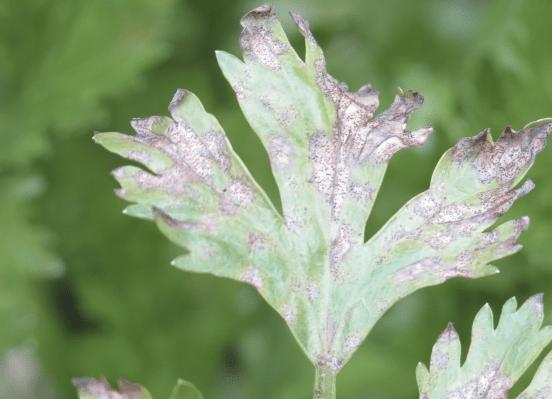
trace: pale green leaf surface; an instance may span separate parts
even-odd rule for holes
[[[471,344],[465,362],[461,365],[461,350],[460,339],[451,323],[438,339],[432,350],[429,370],[424,364],[419,363],[416,373],[421,399],[458,398],[478,398],[493,399],[506,398],[508,393],[515,383],[536,359],[542,351],[552,340],[552,325],[542,328],[543,316],[542,294],[529,298],[518,310],[516,299],[512,297],[504,304],[499,322],[495,329],[491,307],[485,305],[479,312],[473,322]],[[549,398],[550,392],[550,355],[540,368],[531,385],[518,399]]]
[[[497,272],[490,262],[520,250],[515,240],[527,226],[527,217],[505,223],[486,232],[510,207],[515,200],[533,188],[530,181],[516,188],[542,148],[552,128],[552,120],[540,120],[517,132],[508,128],[494,144],[488,131],[459,142],[443,156],[435,171],[428,190],[410,200],[370,241],[364,243],[364,228],[390,158],[399,149],[424,143],[432,129],[406,130],[407,117],[423,102],[419,93],[400,91],[389,109],[376,115],[378,95],[368,84],[354,94],[326,72],[323,55],[308,28],[308,23],[295,13],[292,17],[306,38],[305,62],[294,52],[271,8],[263,5],[244,16],[241,43],[244,61],[223,52],[216,53],[220,66],[235,91],[244,114],[266,147],[282,199],[283,217],[279,215],[233,151],[216,119],[205,111],[195,96],[185,91],[178,91],[170,107],[172,118],[156,117],[132,121],[136,136],[104,132],[95,136],[97,141],[111,151],[143,164],[149,171],[128,165],[113,172],[121,187],[117,194],[133,203],[125,211],[130,215],[155,219],[162,232],[191,252],[173,261],[176,266],[186,270],[209,273],[248,282],[282,315],[310,360],[319,367],[339,371],[384,312],[399,299],[420,288],[458,276],[476,278]]]
[[[530,385],[519,395],[518,399],[547,399],[552,398],[552,351],[545,358],[539,367]]]

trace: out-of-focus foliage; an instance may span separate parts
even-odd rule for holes
[[[0,363],[0,398],[5,399],[17,398],[18,399],[33,399],[37,398],[48,399],[52,399],[56,398],[48,380],[45,376],[43,371],[39,365],[36,356],[29,350],[17,348],[4,353]]]
[[[105,374],[110,380],[122,377],[145,384],[156,398],[167,397],[178,376],[195,382],[208,398],[299,398],[311,389],[312,371],[282,323],[250,289],[227,281],[178,272],[167,265],[179,252],[156,233],[154,226],[119,216],[124,205],[109,192],[114,182],[98,172],[112,169],[119,162],[91,143],[92,130],[127,130],[129,116],[165,113],[166,101],[179,86],[201,94],[205,107],[222,121],[234,147],[275,202],[279,202],[263,148],[239,112],[233,93],[221,76],[213,56],[213,49],[228,49],[236,53],[237,19],[259,3],[247,0],[217,1],[28,1],[0,1],[0,110],[3,178],[0,208],[8,210],[11,222],[0,224],[2,239],[11,252],[28,258],[37,252],[48,255],[33,263],[33,270],[49,270],[47,265],[64,264],[65,276],[54,280],[27,280],[28,272],[0,293],[1,307],[19,318],[27,312],[25,303],[32,303],[29,320],[37,320],[32,341],[43,370],[60,398],[76,398],[70,380],[73,376]],[[552,3],[543,0],[459,1],[274,0],[273,4],[281,15],[292,9],[307,17],[327,57],[329,72],[355,88],[369,80],[380,93],[394,93],[397,86],[419,89],[427,101],[411,127],[434,125],[436,132],[424,149],[407,151],[393,159],[367,229],[369,237],[409,198],[426,188],[439,155],[462,136],[489,126],[497,133],[508,123],[518,130],[528,121],[552,115],[552,33],[549,27]],[[457,280],[416,294],[392,309],[373,331],[369,340],[342,372],[338,380],[341,398],[411,398],[416,396],[415,364],[428,355],[435,337],[448,320],[454,320],[461,336],[468,335],[473,315],[487,300],[495,307],[513,295],[524,298],[537,291],[545,291],[545,309],[552,310],[552,246],[552,187],[548,178],[552,164],[552,152],[545,150],[529,176],[538,187],[512,210],[515,215],[532,214],[534,222],[522,238],[524,251],[498,263],[502,275],[476,281]],[[4,248],[0,254],[1,276],[25,270],[25,266],[5,262]],[[138,55],[116,39],[119,28],[129,41],[138,34]],[[3,320],[1,334],[21,339],[21,333],[9,333]],[[290,39],[301,49],[299,35]],[[531,380],[525,377],[515,393]],[[383,109],[392,99],[382,98]]]
[[[61,260],[50,250],[55,236],[43,226],[31,224],[36,212],[31,203],[44,189],[44,180],[33,163],[50,153],[52,137],[79,133],[105,118],[107,106],[105,100],[125,93],[140,82],[141,75],[147,67],[160,61],[167,52],[162,26],[168,16],[170,0],[156,1],[142,0],[130,3],[105,0],[95,1],[54,2],[35,0],[23,2],[7,0],[0,5],[0,131],[3,149],[0,153],[0,233],[2,240],[0,247],[0,287],[1,291],[0,322],[4,327],[0,335],[0,350],[11,344],[28,343],[37,317],[36,298],[33,292],[36,277],[58,277],[62,273]]]
[[[97,122],[106,112],[105,98],[119,95],[137,85],[145,68],[158,62],[167,52],[167,44],[162,39],[162,25],[166,21],[171,0],[106,1],[57,1],[33,0],[22,2],[15,0],[5,0],[0,7],[0,56],[2,60],[0,75],[0,86],[2,90],[0,101],[0,126],[3,132],[3,150],[0,155],[0,165],[5,166],[25,164],[44,153],[50,146],[48,132],[55,134],[72,133]]]

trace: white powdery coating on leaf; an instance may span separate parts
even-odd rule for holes
[[[269,137],[268,151],[270,155],[270,160],[274,168],[280,169],[284,169],[291,165],[293,154],[293,147],[287,138],[281,135],[275,134]]]
[[[341,271],[340,266],[345,256],[350,249],[352,245],[351,240],[351,234],[352,234],[350,226],[346,225],[341,225],[339,229],[337,237],[331,242],[329,255],[330,259],[330,263],[332,275],[337,278],[341,276]]]
[[[374,190],[370,183],[360,184],[352,183],[350,190],[353,198],[357,199],[360,203],[365,204],[369,203],[369,202],[373,201],[374,197]]]
[[[444,262],[441,258],[436,256],[432,257],[426,258],[408,265],[398,270],[395,274],[395,283],[401,283],[410,282],[422,279],[425,277],[431,277],[435,278],[439,281],[443,281],[453,277],[463,276],[464,277],[468,277],[472,275],[471,271],[460,268],[455,264],[450,265]]]
[[[263,286],[263,282],[262,277],[259,270],[253,267],[249,267],[244,273],[241,278],[241,281],[247,283],[251,285],[257,289],[261,289]]]
[[[494,365],[492,365],[485,368],[479,375],[468,382],[464,385],[447,394],[446,399],[473,399],[477,398],[492,399],[507,399],[509,391],[514,383],[508,378],[500,374],[499,367]]]
[[[333,184],[334,168],[333,163],[334,145],[330,140],[325,132],[315,132],[310,138],[309,147],[309,156],[312,163],[313,170],[312,181],[318,189],[321,192],[328,198],[330,198],[332,192]]]
[[[231,162],[228,144],[222,132],[211,130],[200,136],[183,122],[165,120],[168,124],[164,135],[158,135],[147,129],[151,126],[149,118],[144,121],[137,121],[133,124],[140,135],[133,137],[136,142],[155,148],[165,154],[174,161],[172,166],[155,175],[145,172],[137,173],[134,177],[141,188],[146,191],[158,189],[174,195],[186,194],[190,191],[187,187],[189,182],[201,182],[214,190],[213,183],[213,175],[217,169],[227,173],[231,167]],[[129,158],[148,164],[150,156],[141,152],[134,152],[129,154]]]
[[[248,242],[253,252],[265,250],[267,249],[267,243],[265,237],[264,238],[261,234],[255,233],[250,233],[249,235]]]
[[[150,163],[152,159],[151,154],[145,151],[133,150],[134,151],[130,151],[126,154],[128,159],[144,164],[145,165],[151,164]]]
[[[445,248],[452,242],[453,238],[450,232],[451,231],[444,231],[433,234],[427,242],[433,249],[441,249]]]
[[[77,379],[73,380],[73,383],[79,391],[98,399],[139,399],[142,394],[142,388],[137,385],[129,383],[123,380],[119,381],[120,392],[115,391],[104,378],[98,380],[86,378],[84,379]]]
[[[166,136],[173,145],[167,145],[163,147],[169,153],[171,157],[181,164],[187,165],[195,173],[203,179],[208,180],[212,177],[213,171],[213,158],[208,149],[202,141],[192,130],[188,128],[182,123],[174,123],[167,131]]]
[[[289,304],[285,305],[284,310],[282,315],[287,324],[289,325],[293,324],[296,319],[297,313],[295,307],[296,306],[290,305],[292,304]]]
[[[244,29],[240,38],[240,45],[245,58],[250,58],[269,68],[276,70],[281,70],[282,66],[278,58],[281,55],[290,50],[288,45],[275,38],[269,26],[274,18],[274,13],[270,6],[260,6],[247,14],[242,18],[241,22]]]
[[[231,162],[228,145],[226,138],[223,133],[219,131],[212,130],[204,134],[203,139],[204,143],[210,154],[224,172],[228,172],[231,167]]]
[[[350,352],[354,352],[360,345],[362,342],[362,337],[357,334],[351,334],[345,338],[345,344],[346,350]]]
[[[226,191],[222,197],[222,202],[221,206],[222,210],[230,214],[232,214],[236,212],[240,209],[250,206],[253,202],[255,198],[254,194],[251,188],[248,184],[243,181],[238,179],[233,179]]]
[[[316,300],[319,296],[319,289],[318,284],[312,282],[308,282],[306,287],[307,295],[308,298],[311,302]]]
[[[478,172],[481,183],[487,184],[495,180],[501,184],[509,184],[532,164],[536,155],[544,148],[548,135],[552,129],[552,122],[541,126],[527,128],[520,132],[515,131],[508,127],[494,145],[491,141],[489,128],[485,130],[476,136],[463,139],[455,146],[452,153],[454,161],[459,164],[471,162],[474,169]]]

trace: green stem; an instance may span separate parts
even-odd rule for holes
[[[336,399],[336,376],[333,371],[328,368],[322,367],[316,367],[315,376],[315,381],[313,399]]]

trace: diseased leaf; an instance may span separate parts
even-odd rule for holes
[[[132,121],[137,134],[102,133],[94,136],[106,149],[143,164],[150,172],[129,165],[113,172],[121,187],[117,194],[133,203],[125,210],[130,215],[154,219],[166,235],[191,252],[173,261],[176,266],[186,270],[211,273],[250,283],[282,315],[310,360],[319,368],[337,374],[384,312],[399,299],[420,288],[459,276],[473,278],[494,274],[498,270],[488,263],[520,250],[515,241],[528,224],[528,218],[511,221],[487,231],[514,202],[534,186],[529,181],[516,188],[542,148],[552,128],[552,120],[538,120],[518,132],[508,128],[494,144],[488,130],[462,141],[445,153],[436,168],[428,190],[413,198],[370,240],[364,243],[364,228],[390,158],[401,148],[423,144],[432,130],[427,128],[410,132],[405,129],[408,117],[423,101],[420,93],[400,91],[389,109],[376,115],[378,95],[368,84],[354,94],[327,73],[324,58],[304,19],[297,15],[291,15],[306,39],[306,56],[304,61],[294,52],[270,6],[260,6],[241,19],[244,27],[241,40],[244,61],[223,52],[216,53],[220,66],[235,91],[242,110],[267,150],[282,199],[284,217],[280,216],[233,151],[215,117],[207,113],[194,95],[180,89],[169,107],[172,118],[154,117]]]
[[[515,297],[508,300],[503,307],[498,326],[494,328],[492,311],[488,305],[483,306],[473,322],[471,344],[465,361],[462,365],[460,359],[460,339],[451,323],[438,339],[432,350],[429,371],[424,364],[420,363],[416,372],[421,399],[458,398],[474,398],[497,399],[506,398],[511,388],[543,350],[552,340],[552,326],[541,328],[543,320],[543,309],[542,294],[529,298],[518,310]],[[518,399],[526,399],[549,398],[552,391],[550,387],[550,356],[548,356],[535,377],[531,385]]]
[[[113,389],[105,378],[97,379],[83,378],[81,379],[74,379],[73,382],[78,391],[79,399],[152,399],[150,393],[144,388],[139,385],[130,383],[124,380],[118,380],[118,390]]]
[[[173,119],[160,117],[133,120],[132,124],[137,133],[136,137],[114,133],[103,133],[95,135],[95,140],[110,150],[142,163],[152,171],[148,172],[132,166],[122,167],[112,173],[122,186],[117,192],[120,197],[136,203],[126,209],[126,213],[135,216],[155,219],[160,229],[174,241],[190,249],[190,254],[176,259],[173,265],[188,270],[206,272],[247,282],[257,287],[264,295],[274,295],[273,286],[284,270],[274,267],[278,265],[290,265],[285,259],[280,231],[283,225],[281,218],[233,151],[222,129],[215,118],[205,112],[197,97],[187,91],[179,90],[171,103],[170,109]]]
[[[151,395],[146,389],[139,385],[128,382],[124,380],[119,380],[118,385],[118,390],[113,389],[105,378],[97,379],[83,378],[81,379],[74,379],[73,382],[78,391],[79,399],[152,399]],[[189,382],[184,380],[178,380],[176,385],[171,394],[170,399],[203,399],[203,396],[195,386]]]

